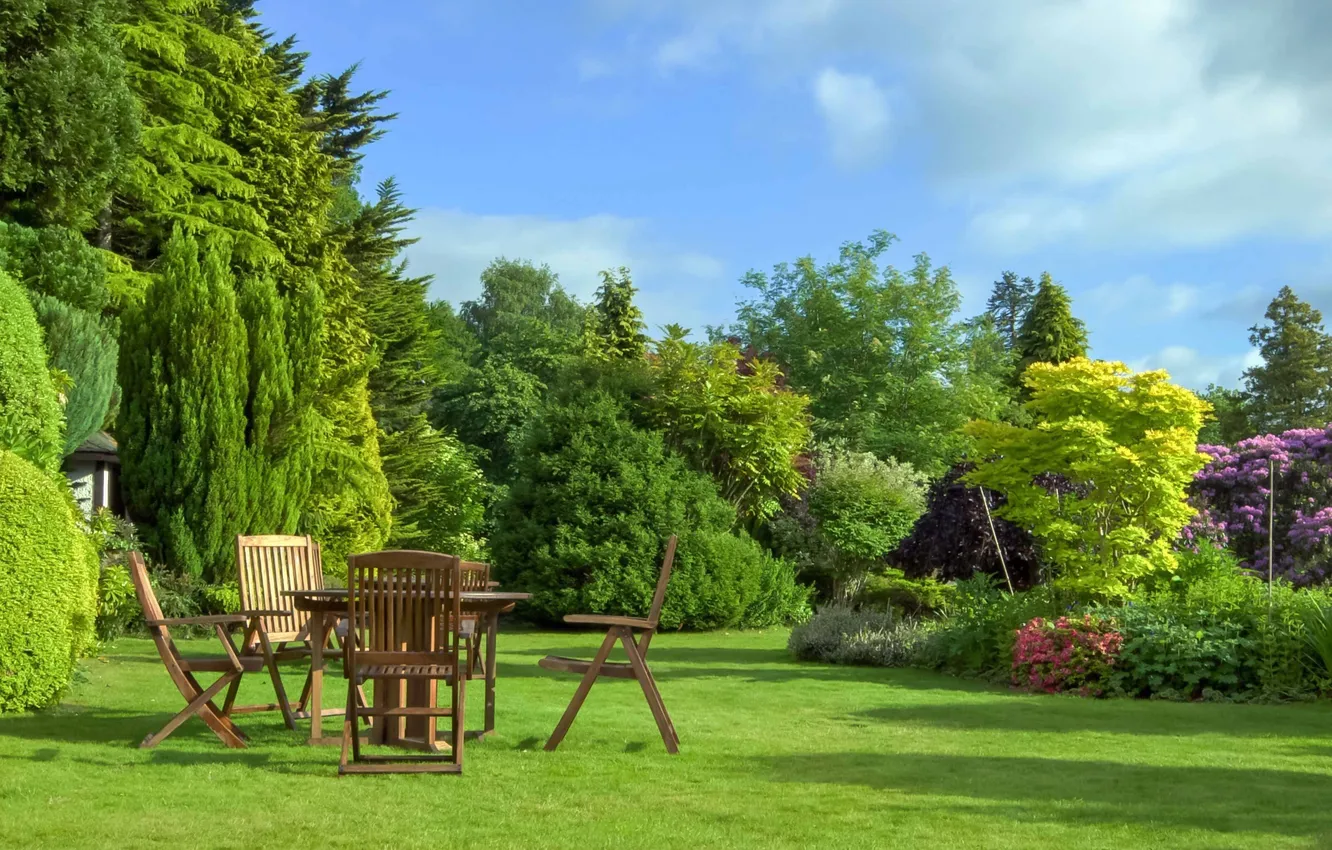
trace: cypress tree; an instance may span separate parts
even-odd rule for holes
[[[1085,324],[1071,313],[1071,300],[1063,287],[1053,281],[1048,273],[1043,272],[1037,292],[1022,324],[1017,346],[1021,371],[1034,362],[1060,363],[1086,355],[1088,340]]]
[[[35,225],[60,224],[79,227],[88,226],[108,202],[112,182],[122,170],[135,145],[138,128],[136,104],[127,82],[125,63],[110,19],[117,5],[110,0],[11,0],[0,5],[0,216]]]
[[[1294,428],[1323,427],[1332,417],[1332,340],[1324,331],[1320,311],[1298,298],[1290,287],[1284,286],[1268,307],[1265,314],[1268,324],[1252,326],[1249,339],[1262,356],[1263,362],[1244,373],[1244,402],[1250,425],[1260,433],[1275,433]]]
[[[174,569],[216,582],[235,576],[234,536],[248,531],[246,463],[247,333],[238,311],[227,246],[214,239],[201,251],[195,238],[178,234],[167,244],[158,275],[141,305],[127,315],[120,377],[124,398],[118,425],[125,500],[133,518],[147,524],[160,557]]]

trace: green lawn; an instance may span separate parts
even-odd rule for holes
[[[682,847],[1309,847],[1332,843],[1332,712],[1325,706],[1188,705],[1025,696],[921,672],[837,668],[791,663],[780,632],[660,636],[649,655],[683,743],[680,756],[667,756],[635,682],[601,681],[558,753],[540,750],[577,682],[535,667],[541,655],[590,653],[599,635],[513,631],[502,634],[497,738],[468,745],[464,776],[336,777],[337,749],[307,747],[272,714],[241,718],[253,741],[249,750],[224,750],[198,720],[192,720],[154,751],[135,747],[182,704],[147,640],[123,640],[94,660],[59,710],[0,719],[0,847]],[[263,678],[250,678],[241,698],[264,699]],[[469,692],[474,727],[480,724],[480,683]],[[340,704],[342,679],[334,675],[327,705]],[[287,687],[298,693],[300,673],[293,667]]]

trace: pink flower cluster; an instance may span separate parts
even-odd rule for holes
[[[1017,687],[1050,693],[1076,692],[1083,696],[1102,696],[1108,684],[1110,673],[1124,640],[1111,621],[1101,620],[1087,613],[1078,621],[1062,616],[1052,623],[1042,618],[1035,618],[1017,630],[1013,653],[1012,682]]]

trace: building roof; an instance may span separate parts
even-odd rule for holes
[[[70,457],[82,457],[103,460],[116,460],[118,446],[116,441],[108,432],[100,431],[93,434],[89,437],[72,453]]]

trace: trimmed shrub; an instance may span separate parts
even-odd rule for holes
[[[63,454],[63,413],[48,367],[41,331],[32,307],[24,290],[5,273],[0,270],[0,449],[9,449],[45,471],[56,472]]]
[[[719,496],[709,477],[688,469],[682,459],[667,452],[659,434],[638,429],[627,418],[621,403],[605,391],[591,391],[568,403],[548,406],[534,422],[515,462],[516,479],[497,509],[491,553],[499,581],[534,593],[529,612],[540,622],[557,623],[567,612],[642,616],[649,608],[666,539],[673,533],[680,536],[675,568],[660,620],[664,628],[708,628],[770,625],[802,616],[808,609],[788,565],[766,556],[748,535],[732,533],[736,510]]]
[[[98,566],[94,546],[76,523],[73,499],[59,481],[14,453],[0,449],[0,553],[0,712],[34,709],[54,704],[71,682],[76,658],[93,643],[96,614]]]

